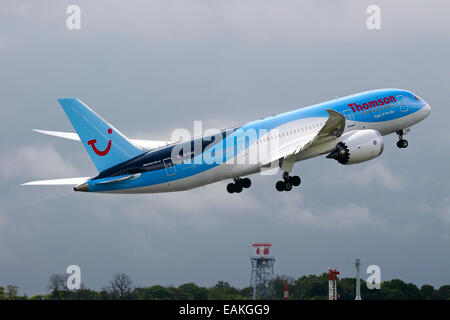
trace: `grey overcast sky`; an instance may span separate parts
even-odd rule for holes
[[[129,273],[136,285],[178,285],[189,281],[208,287],[223,279],[240,288],[249,285],[251,242],[272,241],[276,258],[275,273],[295,276],[324,273],[329,265],[338,267],[344,277],[354,275],[350,261],[360,255],[364,269],[371,264],[380,265],[382,280],[397,278],[420,285],[427,283],[437,286],[450,283],[450,204],[449,169],[450,33],[450,1],[363,1],[359,0],[325,1],[214,0],[160,1],[0,1],[0,144],[0,285],[14,284],[29,295],[47,292],[46,286],[51,273],[64,273],[67,266],[75,263],[81,267],[83,284],[98,290],[117,272]],[[76,193],[69,187],[20,187],[21,183],[32,180],[93,175],[97,173],[80,143],[34,134],[33,128],[66,131],[73,130],[56,99],[60,97],[78,97],[131,138],[168,139],[175,128],[193,129],[193,120],[203,120],[205,127],[222,128],[361,91],[389,87],[413,90],[432,106],[432,114],[408,133],[409,148],[397,150],[395,136],[386,136],[383,156],[358,166],[343,166],[324,157],[297,163],[293,171],[304,179],[300,188],[288,193],[278,193],[273,186],[279,177],[254,175],[252,187],[239,195],[226,193],[226,181],[179,193],[136,195],[107,195]],[[81,30],[71,31],[66,28],[66,7],[72,3],[81,6]],[[381,31],[368,31],[366,8],[373,3],[381,8]]]

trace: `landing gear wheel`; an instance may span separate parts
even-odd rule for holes
[[[402,139],[397,142],[397,147],[400,148],[407,148],[408,146],[408,141],[406,140]]]
[[[276,189],[281,192],[282,190],[283,192],[285,188],[284,186],[284,182],[282,181],[278,181],[276,184]]]
[[[241,180],[241,185],[245,188],[249,188],[251,185],[251,180],[249,178],[245,178]]]
[[[299,176],[293,176],[292,178],[291,176],[290,182],[291,182],[293,186],[299,186],[301,182],[301,180]]]
[[[242,192],[243,188],[249,188],[251,185],[251,180],[248,178],[240,179],[242,178],[234,178],[234,183],[229,183],[227,186],[227,191],[230,193],[238,193]]]
[[[407,148],[408,146],[408,141],[406,140],[401,140],[402,149],[403,148]]]
[[[293,186],[298,186],[301,184],[301,180],[299,176],[289,176],[289,172],[283,172],[282,176],[283,180],[284,181],[278,181],[276,184],[276,189],[279,191],[288,191],[292,190]]]
[[[286,191],[290,191],[292,188],[292,184],[289,182],[284,182],[284,190]]]
[[[403,140],[403,135],[407,133],[410,130],[408,129],[404,129],[396,132],[399,138],[399,141],[397,143],[397,147],[400,148],[407,148],[408,146],[408,141],[404,139]]]

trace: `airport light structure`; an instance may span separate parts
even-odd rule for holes
[[[329,277],[329,300],[336,300],[338,299],[337,284],[337,278],[340,273],[339,272],[336,268],[333,269],[329,267],[328,269]]]
[[[274,265],[275,259],[272,254],[272,244],[267,242],[263,243],[254,243],[252,246],[251,264],[252,268],[251,273],[251,284],[253,288],[253,300],[256,300],[258,298],[265,298],[267,299],[272,297],[272,289],[270,286],[271,281],[274,279],[274,271],[273,267]]]
[[[284,300],[288,300],[289,298],[289,285],[287,280],[285,280],[284,287]]]

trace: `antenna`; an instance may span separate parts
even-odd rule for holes
[[[355,300],[363,300],[361,299],[360,286],[360,259],[358,256],[355,260],[356,274],[356,295]]]

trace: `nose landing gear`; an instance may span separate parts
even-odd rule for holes
[[[408,147],[408,141],[404,139],[400,139],[397,143],[397,147],[400,148],[404,148]]]
[[[238,178],[234,178],[234,183],[229,183],[227,186],[227,191],[230,193],[238,193],[242,192],[243,188],[249,188],[251,185],[251,180],[248,178],[242,178],[244,179]]]
[[[291,190],[293,186],[299,186],[301,182],[301,180],[299,176],[289,176],[289,174],[288,172],[284,172],[283,175],[283,181],[278,181],[275,186],[277,191],[289,191]]]
[[[396,132],[399,138],[399,141],[397,143],[397,147],[400,148],[407,148],[408,146],[408,141],[404,139],[403,140],[403,135],[407,133],[410,130],[408,129],[404,129]]]

